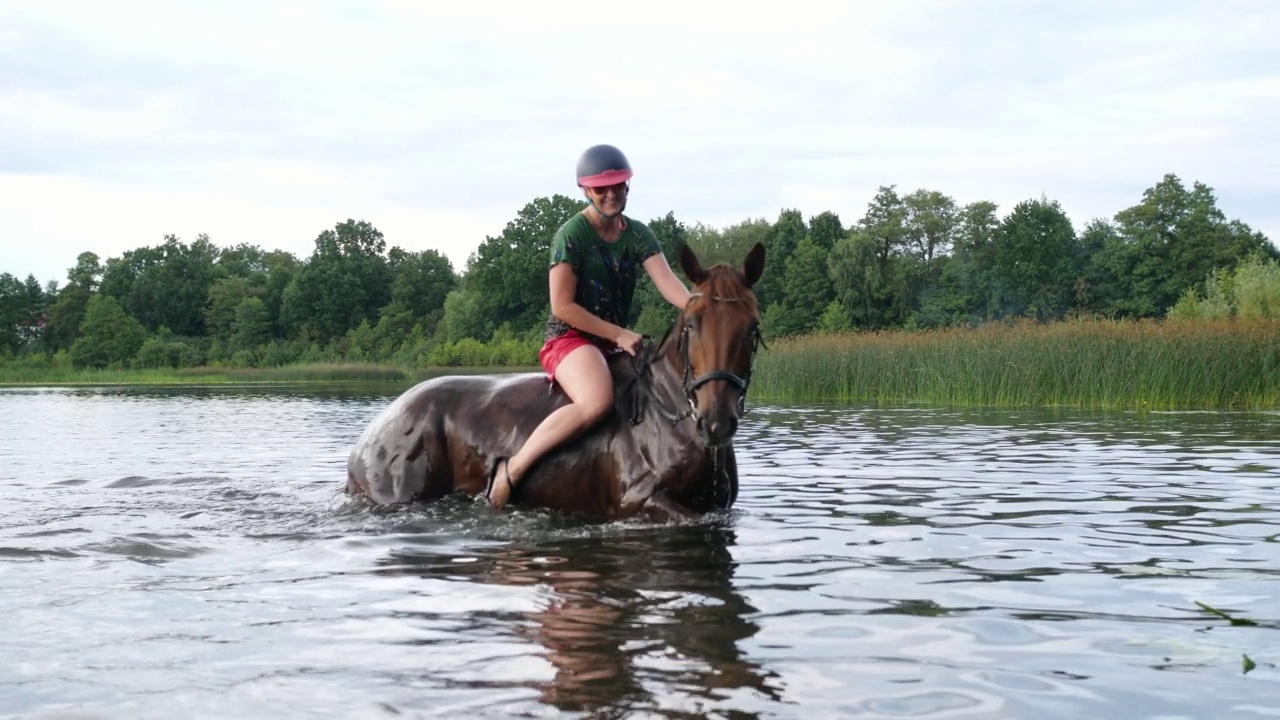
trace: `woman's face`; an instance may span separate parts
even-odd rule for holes
[[[614,185],[599,187],[589,187],[585,188],[589,196],[602,213],[611,216],[624,210],[626,206],[626,200],[628,192],[628,187],[626,183],[619,183]]]

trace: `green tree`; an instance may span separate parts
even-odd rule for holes
[[[137,354],[146,339],[146,330],[139,321],[128,315],[113,296],[95,293],[89,300],[82,325],[77,337],[70,350],[70,357],[74,367],[96,369],[126,366]]]
[[[24,281],[9,273],[0,273],[0,355],[10,352],[39,352],[42,332],[47,318],[50,301],[45,290],[32,273]]]
[[[834,248],[835,243],[845,236],[846,231],[838,215],[830,211],[826,211],[810,218],[808,232],[809,236],[817,246],[828,252]]]
[[[756,243],[763,244],[773,226],[769,221],[762,218],[752,218],[729,226],[721,230],[699,222],[688,227],[685,241],[702,262],[705,267],[720,263],[739,264]],[[768,259],[765,263],[766,274],[773,256],[767,254]],[[673,267],[678,267],[673,258]]]
[[[1081,312],[1114,316],[1130,293],[1130,280],[1122,270],[1130,264],[1127,259],[1123,259],[1124,244],[1115,224],[1108,219],[1096,218],[1086,224],[1079,237],[1077,266],[1082,270],[1073,290],[1075,308]]]
[[[1025,315],[1041,319],[1060,319],[1071,306],[1076,280],[1079,276],[1077,238],[1069,219],[1058,202],[1043,199],[1020,202],[998,228],[990,253],[991,269],[996,280],[990,300],[990,310],[996,317]]]
[[[218,279],[211,285],[205,307],[205,320],[206,336],[225,342],[230,336],[237,308],[243,300],[251,296],[251,288],[248,279],[238,274]]]
[[[1236,313],[1240,318],[1280,318],[1280,262],[1262,252],[1256,251],[1251,253],[1235,267],[1233,279]]]
[[[852,323],[843,305],[837,301],[832,301],[824,310],[815,329],[818,334],[835,334],[848,332],[852,330]]]
[[[49,312],[49,319],[45,334],[46,347],[53,352],[64,349],[69,351],[78,335],[90,298],[98,288],[103,271],[98,255],[91,252],[83,252],[77,258],[77,264],[68,270],[68,283],[58,291]]]
[[[341,337],[364,321],[376,322],[378,310],[390,300],[391,277],[383,235],[371,223],[349,219],[323,232],[316,238],[313,253],[293,277],[283,293],[281,307],[281,323],[301,336],[326,341]]]
[[[459,285],[459,279],[447,257],[435,249],[412,252],[406,252],[395,246],[389,253],[391,276],[391,304],[398,310],[408,311],[417,322],[434,315],[437,320],[442,313],[445,297]]]
[[[907,207],[893,186],[880,186],[852,236],[858,239],[835,256],[837,264],[845,264],[855,256],[858,262],[869,262],[870,266],[859,269],[842,266],[841,270],[846,294],[843,299],[856,326],[883,327],[902,325],[914,307],[911,284],[913,267],[903,260],[908,254],[906,227]],[[848,292],[855,286],[859,288],[857,301],[851,304]],[[857,248],[857,255],[850,255],[848,251]],[[854,277],[860,278],[856,284],[850,284]],[[869,249],[871,257],[864,257]]]
[[[470,256],[464,282],[469,298],[494,327],[507,323],[521,333],[545,322],[549,312],[548,268],[551,240],[558,229],[587,205],[584,201],[557,194],[551,197],[539,198],[525,205],[498,237],[487,237]],[[476,338],[487,342],[488,336]]]
[[[977,201],[965,206],[960,213],[959,226],[955,244],[957,250],[964,250],[971,253],[981,254],[990,246],[993,241],[1000,222],[997,215],[998,207],[995,203],[988,201]]]
[[[269,315],[264,302],[258,297],[244,297],[236,307],[230,328],[228,347],[232,353],[243,351],[252,351],[270,340],[271,328]]]
[[[828,259],[828,273],[837,299],[844,308],[854,327],[869,329],[878,329],[886,326],[885,298],[888,282],[881,272],[881,264],[877,255],[877,240],[866,232],[856,231],[837,242]]]
[[[271,337],[285,337],[284,330],[280,323],[280,313],[284,293],[299,266],[298,258],[285,251],[265,251],[257,245],[242,244],[222,250],[215,266],[215,279],[210,286],[204,310],[206,336],[224,344],[229,340],[236,309],[245,298],[252,297],[262,300],[268,316]]]
[[[415,328],[419,328],[419,335],[426,337],[434,333],[444,314],[444,304],[449,293],[458,287],[460,281],[447,258],[434,249],[411,253],[394,246],[388,254],[392,276],[391,301],[378,312],[378,324],[371,329],[372,354],[381,359],[389,358],[409,339]]]
[[[920,189],[903,198],[905,213],[902,221],[904,248],[915,254],[923,264],[928,265],[938,256],[949,254],[961,224],[961,214],[954,200],[940,192]]]
[[[160,246],[140,248],[123,253],[121,257],[108,259],[103,273],[102,292],[116,298],[126,312],[137,319],[151,332],[166,326],[178,335],[199,336],[204,334],[204,305],[214,278],[214,264],[219,252],[206,235],[201,234],[190,246],[172,235],[167,235]]]
[[[241,278],[257,285],[269,275],[270,265],[269,259],[271,254],[263,250],[260,246],[243,243],[234,246],[222,249],[218,254],[215,266],[217,277],[230,277]]]
[[[994,279],[988,264],[995,235],[1000,224],[997,214],[997,204],[987,201],[976,201],[960,209],[957,214],[953,237],[951,255],[934,259],[932,282],[922,290],[918,303],[917,324],[923,327],[947,326],[966,323],[975,324],[986,318],[987,299],[991,295]]]
[[[0,272],[0,356],[17,352],[21,345],[20,329],[26,317],[26,300],[23,285],[13,274]]]
[[[452,292],[446,297],[443,317],[438,326],[437,337],[445,343],[455,343],[465,338],[480,340],[491,337],[494,327],[491,317],[486,315],[481,304],[470,289],[460,289]]]
[[[433,332],[438,326],[444,314],[443,302],[440,307],[432,311],[423,319],[417,319],[411,310],[394,300],[380,311],[378,325],[372,326],[371,345],[371,356],[376,359],[389,359],[402,349],[406,343],[422,343],[429,336],[423,329],[429,325]],[[352,336],[350,331],[347,338]]]
[[[785,263],[809,232],[800,210],[784,209],[780,214],[777,221],[771,226],[763,241],[767,259],[766,267],[778,270],[785,268]],[[766,312],[770,305],[783,302],[784,296],[784,272],[771,272],[767,268],[754,289],[760,308]]]
[[[869,204],[865,214],[858,224],[858,229],[865,234],[872,244],[875,259],[882,274],[887,275],[890,261],[893,257],[905,254],[908,242],[905,224],[908,209],[893,185],[880,187],[877,193]]]
[[[1186,288],[1200,284],[1215,268],[1231,269],[1252,252],[1259,251],[1271,257],[1280,257],[1280,253],[1264,237],[1239,221],[1228,221],[1217,205],[1212,189],[1197,181],[1189,191],[1175,174],[1166,174],[1159,183],[1144,192],[1142,202],[1117,213],[1115,218],[1124,246],[1111,249],[1107,258],[1110,265],[1131,278],[1131,291],[1128,298],[1117,303],[1128,313],[1145,316],[1162,315],[1173,305]]]
[[[783,298],[765,311],[764,330],[770,334],[781,336],[808,333],[816,327],[822,314],[836,296],[828,272],[828,252],[810,237],[804,237],[797,246],[791,256],[785,259],[782,286]]]
[[[283,251],[273,251],[265,254],[266,277],[261,296],[270,318],[272,336],[278,338],[288,337],[286,327],[282,317],[284,294],[303,264],[293,254]]]
[[[918,303],[919,307],[915,315],[915,324],[922,328],[944,327],[967,323],[978,323],[982,316],[978,296],[979,274],[972,253],[958,249],[954,254],[937,260],[937,280],[922,290]]]
[[[920,189],[902,198],[902,249],[896,263],[899,280],[896,303],[899,315],[905,314],[911,324],[918,325],[923,322],[922,309],[928,302],[927,297],[935,296],[944,265],[955,242],[960,223],[960,212],[953,199],[939,192]]]

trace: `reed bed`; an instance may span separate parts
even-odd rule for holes
[[[1026,406],[1114,409],[1274,409],[1280,406],[1280,319],[1227,319],[1178,322],[1077,320],[1043,324],[1027,321],[932,331],[901,331],[815,336],[773,342],[757,359],[751,392],[754,397],[787,401],[857,401],[1003,407]]]
[[[1280,318],[1198,318],[1179,321],[1112,321],[1084,319],[1044,324],[1027,321],[942,330],[866,332],[772,340],[757,358],[751,387],[752,398],[785,401],[920,403],[935,405],[1006,407],[1028,406],[1109,409],[1280,409]],[[471,374],[537,370],[525,367],[420,367],[397,364],[315,363],[259,368],[208,367],[171,369],[78,370],[63,362],[0,363],[0,385],[219,384],[368,382],[405,384],[445,373]]]

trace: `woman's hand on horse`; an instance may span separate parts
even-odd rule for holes
[[[621,327],[618,335],[614,338],[614,342],[625,351],[634,356],[641,346],[643,342],[643,336],[630,330]]]

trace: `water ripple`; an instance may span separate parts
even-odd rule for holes
[[[1280,414],[999,412],[901,407],[754,407],[737,441],[743,484],[736,509],[673,529],[640,522],[601,524],[539,511],[490,512],[475,500],[455,497],[433,506],[374,513],[339,493],[350,442],[397,389],[379,388],[32,389],[0,391],[0,648],[9,671],[0,677],[0,714],[159,717],[202,715],[721,717],[727,718],[1272,717],[1280,688],[1280,541]],[[1232,624],[1196,602],[1254,624]],[[1258,663],[1241,681],[1243,655]]]

